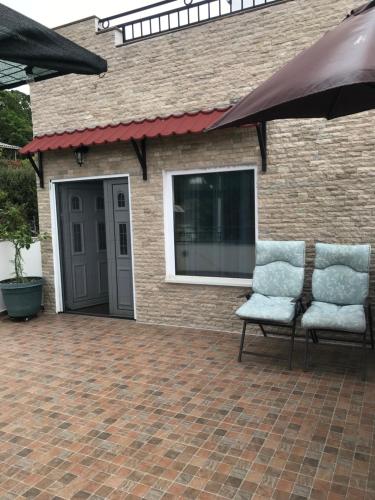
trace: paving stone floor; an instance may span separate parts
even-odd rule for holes
[[[2,317],[0,323],[0,498],[147,499],[191,498],[280,499],[375,499],[375,384],[374,355],[370,354],[370,372],[366,384],[360,380],[360,353],[353,348],[322,345],[314,346],[311,371],[302,371],[303,345],[297,342],[294,371],[286,371],[287,342],[281,339],[249,338],[254,351],[275,354],[280,360],[245,356],[242,364],[237,363],[239,335],[167,327],[149,326],[121,320],[69,315],[43,315],[27,323],[16,323]]]

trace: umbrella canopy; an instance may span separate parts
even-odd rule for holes
[[[0,3],[0,90],[16,87],[25,83],[42,80],[56,76],[72,73],[92,75],[107,72],[107,64],[105,60],[65,38],[52,30]]]
[[[315,44],[300,54],[254,91],[245,97],[218,121],[210,129],[279,119],[296,118],[323,118],[331,119],[361,112],[375,108],[375,0],[353,11],[338,27],[327,33]]]

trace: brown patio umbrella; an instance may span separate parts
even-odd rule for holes
[[[375,0],[353,11],[338,27],[327,33],[315,44],[300,54],[254,91],[245,97],[214,124],[209,128],[212,129],[278,119],[297,118],[323,118],[331,119],[361,112],[375,108]]]

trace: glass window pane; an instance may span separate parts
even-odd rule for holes
[[[83,249],[82,234],[82,225],[74,222],[73,227],[73,252],[76,253],[82,253]]]
[[[125,206],[125,196],[123,192],[119,192],[117,197],[118,201],[118,208],[124,208]]]
[[[255,263],[255,193],[254,170],[238,170],[236,171],[173,176],[174,196],[174,224],[176,271],[176,275],[204,276],[239,278],[251,278]]]
[[[120,255],[126,255],[128,254],[127,243],[127,224],[123,223],[119,223],[119,239],[120,251]]]
[[[106,234],[105,223],[103,222],[98,222],[97,226],[98,246],[99,251],[103,251],[106,250]]]
[[[80,199],[78,196],[73,196],[71,199],[71,207],[72,211],[79,211],[81,210],[81,206]]]

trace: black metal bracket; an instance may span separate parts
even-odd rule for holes
[[[134,149],[141,167],[144,182],[145,181],[147,181],[147,159],[146,144],[146,140],[144,137],[140,142],[140,144],[137,143],[135,139],[130,139]]]
[[[27,157],[30,163],[37,175],[39,179],[39,184],[42,189],[44,188],[44,176],[43,161],[43,157],[41,152],[37,153],[38,160],[38,164],[36,164],[34,159],[32,155],[28,153]]]
[[[262,161],[262,172],[267,172],[268,161],[267,142],[267,122],[261,122],[256,125],[257,132],[260,149]]]

